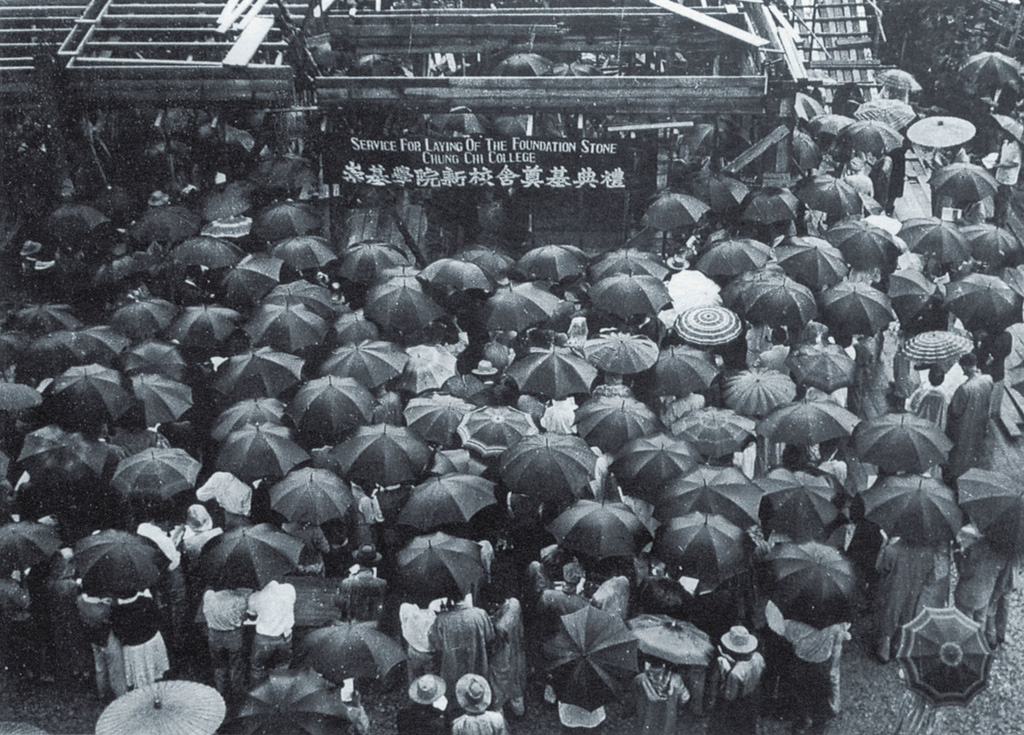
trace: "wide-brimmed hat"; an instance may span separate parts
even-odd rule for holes
[[[19,253],[20,257],[27,258],[34,256],[41,252],[43,245],[37,241],[26,240],[23,245]]]
[[[476,367],[471,370],[471,373],[477,376],[489,376],[496,375],[499,371],[490,360],[482,359],[478,363]]]
[[[677,271],[681,271],[687,269],[689,266],[689,261],[687,257],[684,253],[675,253],[666,259],[665,264],[670,270]]]
[[[170,199],[169,195],[162,191],[158,190],[153,192],[152,192],[148,199],[148,205],[153,207],[160,206],[164,206],[170,204]]]
[[[463,710],[470,714],[480,714],[487,710],[491,703],[492,699],[491,687],[485,678],[476,674],[466,674],[459,679],[456,684],[456,696],[458,703]]]
[[[371,544],[365,544],[353,553],[353,557],[356,562],[365,566],[374,566],[380,562],[382,558],[381,554],[377,552],[375,546]]]
[[[446,684],[444,680],[438,676],[431,674],[425,674],[414,680],[410,685],[408,691],[410,699],[414,702],[424,705],[431,705],[445,695],[446,689]]]
[[[722,636],[721,641],[722,647],[728,651],[736,654],[743,655],[751,653],[757,649],[758,645],[758,640],[743,626],[734,626]]]
[[[241,238],[246,236],[250,233],[253,222],[252,218],[244,215],[238,215],[233,217],[212,221],[203,227],[201,234],[206,236],[224,239]]]

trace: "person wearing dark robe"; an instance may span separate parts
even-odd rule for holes
[[[1013,588],[1013,572],[1015,561],[1013,553],[983,536],[978,539],[972,525],[967,525],[961,535],[964,550],[958,559],[958,579],[954,595],[955,607],[979,623],[990,647],[995,648],[1005,640],[1009,611],[1010,593]]]
[[[945,380],[945,372],[940,366],[933,366],[929,369],[928,384],[920,386],[908,399],[906,407],[908,412],[932,422],[940,429],[944,431],[946,427],[948,404],[948,399],[941,387]]]
[[[486,612],[463,601],[453,603],[449,602],[438,615],[428,635],[433,649],[441,652],[440,674],[448,687],[453,687],[464,674],[477,674],[486,678],[489,673],[489,662],[488,649],[495,637],[494,627]]]
[[[947,474],[950,479],[955,479],[972,467],[983,467],[985,463],[985,446],[988,433],[993,387],[993,378],[978,371],[976,355],[969,353],[959,360],[967,380],[957,388],[952,398],[947,414],[946,433],[953,443],[947,466]]]
[[[341,610],[342,619],[351,621],[379,623],[388,586],[387,581],[376,576],[375,568],[380,562],[382,557],[372,544],[364,544],[353,555],[355,564],[349,576],[341,582],[335,605]]]
[[[654,659],[649,661],[646,668],[634,678],[632,690],[637,716],[637,732],[643,735],[676,735],[678,714],[690,699],[690,695],[681,676],[669,668],[664,661]]]

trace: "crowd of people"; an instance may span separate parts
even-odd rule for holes
[[[96,202],[68,201],[35,227],[21,251],[26,288],[37,303],[11,310],[0,336],[7,381],[0,389],[0,446],[9,458],[0,535],[0,655],[9,675],[50,679],[94,674],[98,697],[112,700],[166,678],[196,678],[212,684],[228,703],[229,729],[257,715],[258,696],[311,666],[338,695],[330,716],[341,732],[372,732],[375,714],[361,705],[368,687],[408,691],[395,723],[399,733],[508,734],[533,700],[567,731],[600,729],[617,701],[635,733],[674,734],[682,718],[704,718],[710,733],[755,733],[762,715],[790,720],[796,732],[821,732],[840,710],[840,660],[855,618],[867,614],[872,648],[883,665],[897,653],[901,627],[927,607],[955,606],[981,625],[989,647],[1003,643],[1018,540],[994,518],[973,488],[1014,484],[990,466],[1022,300],[1023,246],[1003,225],[1021,159],[1005,138],[994,187],[967,163],[975,188],[935,191],[974,220],[894,219],[893,154],[910,149],[890,126],[810,118],[807,136],[828,153],[794,190],[755,189],[706,169],[685,173],[647,209],[652,223],[688,211],[656,253],[630,249],[595,254],[556,244],[529,250],[519,258],[478,246],[418,268],[403,242],[329,243],[312,206],[285,199],[255,211],[260,182],[220,182],[208,191],[153,195],[118,231]],[[95,249],[99,238],[114,256],[92,273],[100,291],[64,288],[75,248]],[[692,139],[684,164],[701,163],[703,141]],[[717,182],[735,198],[701,202]]]

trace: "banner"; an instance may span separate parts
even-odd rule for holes
[[[501,137],[479,136],[451,138],[436,138],[421,136],[378,138],[339,135],[332,137],[326,149],[324,173],[327,182],[347,185],[390,186],[425,188],[497,187],[519,190],[582,190],[621,191],[633,186],[639,150],[634,141],[621,139],[544,139],[528,137]]]

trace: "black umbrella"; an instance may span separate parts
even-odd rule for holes
[[[269,524],[265,523],[228,531],[211,539],[203,547],[200,559],[200,574],[207,584],[214,589],[263,588],[270,580],[279,580],[294,571],[298,564],[303,542]]]
[[[139,535],[117,530],[104,530],[79,540],[73,547],[76,574],[81,578],[83,591],[93,596],[126,598],[155,585],[167,564],[167,559],[157,545],[149,539]]]

